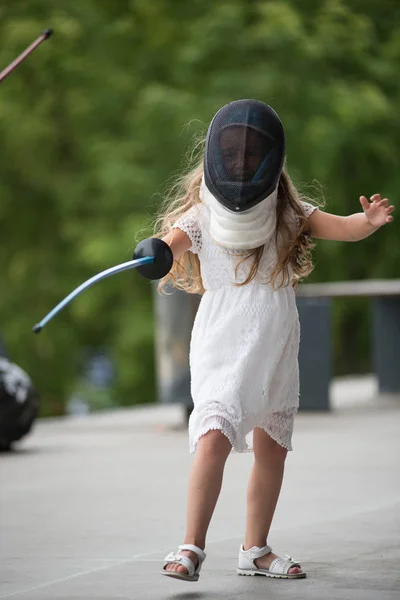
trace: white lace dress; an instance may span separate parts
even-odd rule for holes
[[[290,451],[294,417],[298,409],[299,393],[298,353],[300,332],[294,289],[289,285],[277,290],[262,282],[276,263],[276,248],[274,240],[265,246],[257,279],[244,286],[235,286],[235,270],[238,260],[238,255],[217,245],[208,234],[209,212],[205,204],[198,204],[173,225],[186,232],[192,242],[191,251],[199,256],[203,284],[206,290],[201,300],[192,331],[190,354],[191,390],[194,406],[189,423],[189,438],[190,452],[194,452],[200,437],[210,430],[222,430],[236,452],[244,452],[252,449],[252,432],[255,427],[262,428],[280,445]],[[310,204],[303,202],[303,210],[308,217],[316,208]],[[242,282],[247,272],[246,265],[242,265],[238,272],[238,280]]]

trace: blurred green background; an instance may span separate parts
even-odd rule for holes
[[[130,259],[137,239],[150,224],[166,184],[178,172],[191,138],[206,128],[215,111],[226,102],[240,98],[257,98],[274,106],[286,127],[288,164],[292,177],[307,193],[325,199],[327,211],[345,215],[360,210],[358,197],[379,192],[397,203],[396,191],[400,188],[400,5],[398,0],[309,0],[297,1],[240,0],[0,0],[0,70],[13,60],[48,26],[56,33],[0,85],[0,332],[9,356],[30,374],[42,396],[42,415],[63,414],[68,398],[86,385],[82,378],[83,366],[90,353],[105,350],[114,365],[113,383],[107,397],[92,399],[93,405],[145,403],[155,401],[152,295],[150,284],[132,271],[115,276],[89,289],[55,318],[38,337],[31,333],[31,327],[78,284],[107,267]],[[315,251],[316,269],[308,281],[327,281],[399,277],[400,227],[399,220],[358,244],[319,242]],[[369,372],[368,301],[342,301],[334,302],[335,374]]]

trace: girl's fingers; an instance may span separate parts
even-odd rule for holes
[[[386,214],[386,222],[389,223],[394,219],[390,215],[395,209],[394,205],[387,206],[389,205],[389,198],[381,198],[380,194],[375,194],[370,197],[370,201],[364,196],[360,196],[360,203],[365,213],[367,211],[372,207],[376,207],[384,210]]]
[[[389,204],[389,200],[386,198],[381,200],[377,203],[378,205],[379,206],[387,206]]]

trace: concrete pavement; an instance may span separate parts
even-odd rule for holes
[[[400,600],[400,399],[375,399],[371,384],[350,381],[336,385],[333,414],[299,414],[295,428],[294,451],[288,457],[284,485],[269,542],[277,552],[294,556],[308,572],[308,579],[287,581],[240,577],[235,574],[237,553],[244,527],[245,488],[253,456],[233,454],[228,460],[222,493],[209,532],[206,561],[198,583],[184,583],[159,576],[163,556],[180,544],[184,531],[187,476],[191,461],[180,406],[155,406],[95,415],[79,419],[55,419],[38,422],[33,434],[23,442],[15,453],[0,455],[0,597],[27,600],[160,600],[215,600],[259,598],[309,600]]]

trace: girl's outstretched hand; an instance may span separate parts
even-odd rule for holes
[[[370,201],[369,202],[365,196],[360,196],[360,202],[364,212],[370,224],[377,228],[394,220],[391,214],[396,208],[392,205],[389,206],[389,201],[387,198],[381,199],[380,194],[376,194],[370,197]]]

